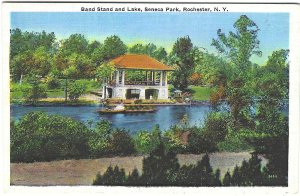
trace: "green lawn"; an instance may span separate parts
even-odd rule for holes
[[[192,94],[193,100],[200,101],[206,101],[210,99],[210,94],[212,93],[213,89],[212,87],[196,86],[189,86],[189,90]],[[174,91],[174,86],[171,84],[169,84],[169,95],[173,89]]]
[[[23,97],[23,92],[28,88],[30,88],[30,84],[24,82],[21,84],[12,82],[10,85],[11,97],[12,100],[21,100]],[[76,82],[83,84],[86,86],[86,92],[94,91],[98,91],[101,87],[101,83],[100,82],[84,79],[80,79],[82,80],[77,80]],[[48,89],[47,92],[47,97],[52,98],[62,98],[65,96],[64,89],[64,81],[61,81],[61,87],[56,89]],[[46,88],[46,84],[42,84],[45,86]],[[69,81],[69,85],[70,83],[72,81]]]
[[[202,101],[208,100],[210,99],[210,95],[213,90],[214,89],[210,87],[196,86],[191,86],[188,88],[192,90],[191,91],[193,96],[193,100]]]

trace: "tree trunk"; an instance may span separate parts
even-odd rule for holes
[[[22,84],[23,74],[21,74],[19,82],[19,84]]]

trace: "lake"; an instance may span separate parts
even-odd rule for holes
[[[177,106],[156,106],[157,111],[153,113],[146,113],[124,114],[100,114],[96,111],[103,108],[103,106],[64,106],[36,107],[31,106],[11,105],[11,117],[16,120],[28,113],[34,111],[42,111],[46,112],[50,114],[60,114],[58,115],[68,116],[81,121],[87,123],[88,120],[92,120],[95,123],[101,119],[105,119],[111,121],[113,127],[118,128],[124,128],[130,131],[131,135],[141,130],[149,130],[153,128],[155,124],[158,124],[161,130],[166,130],[171,126],[179,123],[185,114],[188,116],[189,122],[192,125],[201,125],[203,122],[207,114],[212,108],[208,105]]]

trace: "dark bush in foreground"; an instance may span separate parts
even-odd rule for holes
[[[144,186],[221,186],[220,175],[220,171],[218,170],[214,173],[210,165],[208,155],[205,155],[202,160],[195,165],[183,166],[181,168],[175,155],[172,151],[167,151],[162,142],[154,151],[149,154],[151,155],[143,160],[143,172],[140,176],[136,168],[127,176],[124,171],[125,170],[120,170],[117,166],[113,169],[111,166],[107,168],[107,170],[102,176],[99,172],[94,180],[93,185],[111,185]]]
[[[71,118],[64,117],[56,115],[48,115],[42,112],[34,112],[26,115],[16,122],[11,122],[11,161],[14,162],[48,161],[58,159],[62,159],[79,158],[87,156],[89,152],[88,145],[88,129],[84,124]]]

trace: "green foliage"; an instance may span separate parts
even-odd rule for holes
[[[170,65],[174,66],[175,70],[172,74],[172,84],[173,84],[175,88],[177,88],[181,90],[186,90],[188,86],[188,80],[192,74],[194,70],[195,64],[195,53],[196,49],[194,48],[190,38],[187,36],[185,37],[179,38],[173,46],[170,59]]]
[[[146,81],[146,75],[145,71],[130,70],[126,70],[126,79],[130,81]]]
[[[224,141],[219,142],[217,145],[217,147],[219,151],[230,152],[237,152],[253,150],[253,147],[246,141],[246,137],[243,131],[236,132],[231,130],[229,130],[228,133],[225,138]]]
[[[138,171],[135,167],[134,170],[130,173],[129,174],[127,179],[127,183],[126,184],[130,186],[131,184],[131,186],[135,186],[140,185],[140,176]]]
[[[238,70],[242,71],[241,73],[245,72],[251,65],[250,60],[249,62],[250,57],[254,54],[260,56],[261,56],[261,51],[259,51],[259,41],[257,38],[259,29],[255,22],[250,19],[245,15],[241,15],[239,19],[234,23],[235,32],[230,31],[227,36],[223,33],[221,29],[217,30],[218,39],[213,39],[212,44],[221,53],[226,55],[230,60],[237,68]]]
[[[174,153],[170,151],[166,151],[163,143],[161,142],[155,150],[151,152],[149,157],[143,159],[143,173],[141,177],[141,181],[146,185],[150,185],[155,186],[160,185],[160,186],[164,185],[168,185],[172,179],[172,173],[177,172],[179,168],[179,164],[175,154]]]
[[[49,76],[49,78],[48,76],[46,80],[47,88],[50,89],[57,89],[61,87],[61,84],[58,78],[53,77]]]
[[[132,137],[127,131],[123,130],[118,130],[120,129],[113,130],[109,121],[105,120],[101,120],[101,121],[97,123],[94,129],[92,129],[90,134],[88,143],[89,145],[91,156],[96,157],[107,155],[129,155],[134,153],[135,152],[133,139]]]
[[[231,184],[231,176],[229,172],[230,171],[227,171],[224,177],[223,181],[223,185],[226,186],[230,186]]]
[[[215,112],[211,112],[206,118],[203,127],[191,133],[189,137],[188,144],[189,150],[192,152],[202,153],[203,152],[211,152],[216,151],[218,150],[217,145],[218,143],[223,142],[228,132],[228,115],[224,113]]]
[[[227,78],[231,78],[232,70],[230,69],[232,69],[228,62],[227,62],[222,58],[213,54],[206,53],[202,53],[200,61],[196,64],[195,71],[195,72],[200,74],[204,77],[203,78],[202,80],[204,84],[214,86],[218,86],[222,85],[225,86],[227,81]]]
[[[102,46],[102,51],[104,62],[108,61],[121,55],[125,54],[127,50],[127,47],[119,37],[115,35],[108,37],[104,40],[103,48]]]
[[[46,90],[45,86],[41,84],[41,83],[38,78],[33,77],[31,78],[30,78],[29,82],[31,85],[31,87],[29,88],[23,88],[23,95],[26,101],[26,102],[30,102],[31,104],[35,104],[37,103],[39,99],[47,97]]]
[[[71,83],[68,88],[68,93],[69,93],[68,95],[71,101],[72,100],[76,100],[82,95],[86,92],[86,86],[83,84],[76,81],[72,83]]]
[[[110,145],[111,150],[110,148],[112,154],[123,155],[129,155],[134,153],[135,152],[133,139],[132,138],[128,132],[124,130],[120,130],[116,129],[118,130],[113,131],[112,136],[110,137],[112,137]]]
[[[110,148],[111,136],[113,130],[109,121],[105,120],[98,121],[94,129],[91,130],[90,136],[88,141],[90,152],[92,156],[102,156],[110,153],[109,146]]]
[[[136,54],[145,54],[154,58],[158,60],[163,62],[167,60],[167,53],[164,48],[161,47],[157,48],[157,46],[149,43],[150,44],[145,45],[141,44],[136,44],[129,48],[128,51],[129,53]]]
[[[102,79],[103,81],[107,81],[108,77],[110,77],[113,73],[115,69],[114,65],[111,63],[104,63],[100,65],[96,70],[96,75],[97,77]]]
[[[220,53],[225,55],[228,59],[231,69],[231,75],[224,74],[226,79],[226,85],[223,85],[227,90],[225,94],[227,99],[230,106],[232,119],[232,129],[238,130],[242,128],[254,128],[254,123],[251,119],[251,113],[250,108],[252,99],[251,94],[252,91],[250,87],[251,85],[251,81],[254,80],[252,72],[253,65],[250,60],[251,55],[256,55],[260,56],[262,54],[259,50],[259,41],[257,38],[259,29],[257,25],[250,19],[245,15],[241,15],[239,19],[234,23],[235,32],[230,31],[227,36],[219,29],[217,33],[218,35],[218,39],[213,39],[212,44]]]
[[[154,150],[155,149],[156,149],[160,142],[161,138],[161,134],[159,129],[155,128],[150,132],[146,131],[141,131],[137,133],[134,137],[134,142],[136,151],[143,154],[148,154]]]
[[[109,166],[106,171],[103,175],[102,177],[100,173],[97,174],[96,178],[93,182],[93,185],[124,185],[126,181],[126,178],[124,169],[119,169],[118,165],[113,168],[112,166]]]
[[[76,158],[85,157],[88,153],[87,137],[88,131],[87,127],[83,124],[70,118],[54,115],[50,115],[40,112],[33,112],[24,116],[17,122],[11,122],[11,161],[14,162],[48,161],[58,159]]]

